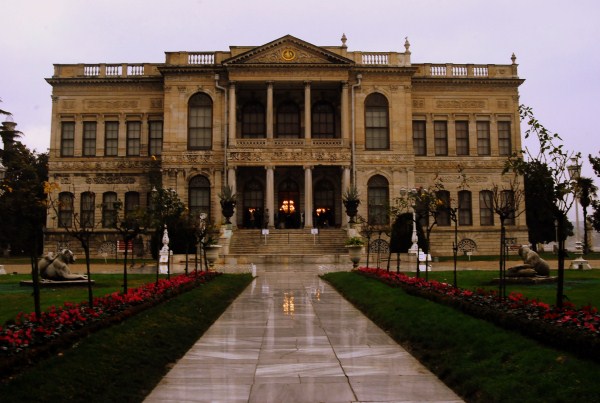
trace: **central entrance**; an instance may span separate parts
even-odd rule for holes
[[[295,180],[290,177],[288,177],[281,182],[278,189],[278,214],[276,220],[276,227],[281,229],[302,228],[304,220],[303,213],[300,208],[300,186]]]

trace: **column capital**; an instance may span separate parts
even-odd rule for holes
[[[342,88],[347,89],[349,85],[348,81],[341,81]]]
[[[303,168],[305,170],[310,170],[314,169],[314,165],[304,165]]]
[[[313,81],[307,80],[306,80],[302,82],[306,85],[304,86],[310,86],[312,82]]]
[[[265,170],[270,170],[268,169],[275,170],[275,166],[273,165],[266,165],[264,166]]]

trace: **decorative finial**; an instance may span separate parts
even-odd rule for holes
[[[512,58],[511,56],[512,64],[515,65],[516,63],[516,57],[514,53],[512,53]]]
[[[346,36],[344,32],[341,38],[342,46],[342,48],[347,48],[346,41],[347,41],[347,37]]]
[[[406,51],[406,53],[410,53],[409,47],[410,49],[410,44],[408,40],[408,37],[405,37],[405,42],[404,46]]]

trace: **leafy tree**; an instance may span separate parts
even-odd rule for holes
[[[561,138],[558,133],[552,133],[541,124],[535,117],[531,108],[520,105],[520,118],[528,127],[524,134],[526,139],[532,136],[536,138],[539,144],[539,150],[535,153],[528,148],[508,158],[505,165],[505,172],[510,171],[523,175],[530,169],[530,163],[535,162],[534,168],[539,164],[545,166],[552,179],[552,189],[551,198],[554,208],[552,212],[558,227],[557,230],[559,238],[558,243],[558,275],[556,305],[562,308],[564,295],[564,263],[566,254],[565,249],[566,228],[564,224],[564,218],[574,202],[574,186],[568,175],[567,166],[573,153],[564,150]],[[524,154],[528,161],[523,160]]]
[[[596,200],[592,200],[591,205],[593,208],[592,214],[590,218],[590,222],[592,227],[595,231],[600,232],[600,201]],[[600,157],[594,157],[590,154],[588,157],[590,163],[595,172],[596,176],[600,178]]]
[[[584,234],[583,249],[583,253],[585,254],[589,253],[590,247],[588,238],[587,223],[588,213],[588,209],[592,203],[593,198],[596,194],[598,190],[597,186],[594,183],[593,179],[588,177],[578,177],[576,183],[576,187],[578,199],[582,207],[583,212]]]
[[[30,257],[32,272],[34,307],[37,316],[41,314],[40,303],[38,257],[43,249],[43,229],[45,221],[45,197],[43,189],[43,183],[47,178],[47,154],[37,154],[31,151],[18,140],[22,133],[15,130],[16,124],[10,121],[4,122],[0,129],[0,134],[4,147],[0,152],[0,158],[6,170],[5,176],[0,185],[0,247],[5,250],[10,249],[13,254],[21,254]],[[9,114],[4,111],[0,111],[1,114]]]
[[[537,251],[537,244],[551,242],[556,240],[555,222],[555,206],[553,202],[554,186],[554,181],[551,173],[546,164],[536,160],[526,162],[527,168],[524,172],[526,219],[528,230],[529,241],[532,246],[532,249]]]

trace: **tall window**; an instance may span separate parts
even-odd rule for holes
[[[413,121],[413,148],[415,156],[425,156],[427,152],[426,143],[426,121]]]
[[[471,192],[466,190],[458,191],[458,224],[462,226],[472,226],[472,197]]]
[[[498,139],[499,155],[503,156],[507,156],[511,154],[511,126],[510,122],[506,121],[499,121],[498,124]]]
[[[507,212],[509,212],[508,217],[505,218],[504,223],[506,225],[515,225],[515,212],[516,208],[515,203],[514,192],[511,190],[503,190],[500,195],[500,200],[502,208],[506,209]]]
[[[463,155],[469,155],[469,140],[468,121],[455,121],[456,143],[456,155],[462,156]]]
[[[83,122],[83,156],[96,156],[96,130],[97,126],[96,122]]]
[[[105,156],[118,156],[118,144],[119,126],[119,122],[114,122],[105,122]]]
[[[492,191],[484,190],[479,193],[479,199],[480,221],[481,226],[489,226],[494,225],[493,210],[493,195]]]
[[[102,226],[105,228],[110,228],[114,227],[116,223],[117,203],[117,194],[114,192],[107,192],[103,194],[102,211]]]
[[[93,192],[85,192],[81,194],[80,207],[81,227],[86,228],[90,228],[94,227],[94,223],[95,219],[94,214],[94,210],[95,196]]]
[[[74,198],[72,193],[66,192],[61,192],[59,195],[58,218],[58,226],[62,228],[66,228],[71,227],[73,223],[74,203]]]
[[[149,156],[159,156],[162,154],[163,138],[163,121],[149,121]]]
[[[127,156],[140,156],[141,132],[141,122],[137,121],[128,121],[127,124],[127,141],[126,152]]]
[[[281,103],[277,109],[277,137],[282,138],[299,138],[301,132],[300,123],[300,110],[297,104],[292,101]]]
[[[448,155],[448,148],[447,125],[447,121],[434,121],[434,140],[435,156],[444,156]]]
[[[210,214],[210,182],[206,177],[198,175],[191,179],[189,183],[189,199],[188,206],[192,215],[198,215],[202,213]]]
[[[369,150],[382,150],[389,149],[389,130],[388,107],[388,103],[387,99],[384,95],[377,93],[373,93],[368,96],[365,101],[365,147]]]
[[[190,98],[188,106],[188,149],[210,149],[212,146],[212,101],[210,97],[203,93],[198,93]]]
[[[125,217],[132,217],[139,208],[140,206],[140,197],[139,193],[134,191],[130,191],[125,194]]]
[[[74,156],[74,144],[75,122],[62,122],[61,129],[61,156],[63,157]]]
[[[450,217],[448,208],[450,207],[450,192],[443,190],[437,192],[436,196],[438,200],[437,223],[440,226],[450,226]]]
[[[368,180],[368,193],[367,197],[368,201],[368,223],[374,225],[386,225],[389,223],[388,214],[389,192],[389,187],[387,179],[381,175],[377,175]]]
[[[321,101],[312,106],[312,112],[311,125],[312,123],[311,134],[313,138],[335,138],[335,116],[333,104],[323,101]]]
[[[477,143],[478,155],[483,156],[490,155],[491,151],[490,144],[490,125],[488,121],[480,121],[476,123],[477,131]]]
[[[265,121],[265,111],[263,105],[256,101],[252,101],[245,104],[242,109],[242,123],[241,127],[242,133],[242,137],[247,138],[263,138],[266,136]]]

